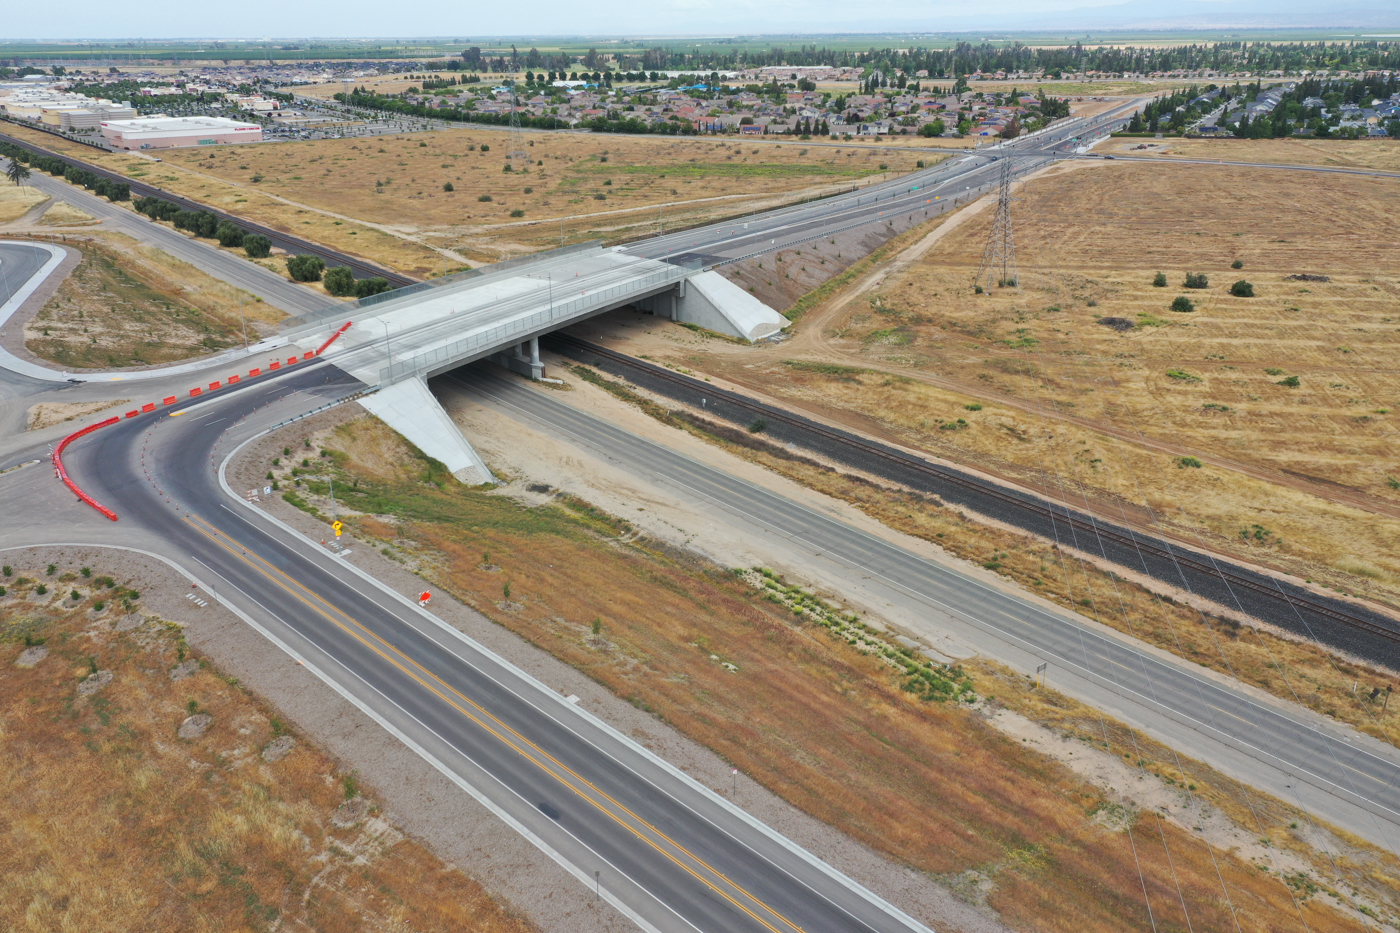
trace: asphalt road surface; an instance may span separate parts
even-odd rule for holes
[[[57,489],[46,467],[0,477],[0,494],[17,506],[0,537],[0,547],[46,537],[20,531],[46,522],[49,538],[142,546],[190,565],[208,589],[390,728],[648,929],[667,931],[905,931],[926,929],[518,671],[351,570],[345,563],[231,497],[220,484],[218,468],[238,443],[259,433],[256,417],[280,418],[357,389],[359,384],[329,365],[310,365],[297,372],[105,428],[72,446],[64,463],[89,494],[116,507],[122,520],[113,525]],[[55,529],[55,513],[74,518]]]

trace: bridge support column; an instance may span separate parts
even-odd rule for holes
[[[494,354],[490,359],[511,371],[535,380],[544,379],[544,367],[540,357],[538,336]]]

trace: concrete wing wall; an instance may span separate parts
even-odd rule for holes
[[[432,394],[423,378],[414,376],[402,380],[360,399],[360,404],[401,434],[428,456],[442,462],[459,481],[471,485],[492,481],[492,475],[482,460]]]
[[[779,331],[790,323],[787,319],[715,271],[705,271],[689,277],[676,306],[676,319],[754,342]]]

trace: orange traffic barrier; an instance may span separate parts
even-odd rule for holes
[[[176,404],[177,400],[176,396],[168,396],[163,399],[163,404],[168,406]]]
[[[240,382],[240,376],[236,374],[227,377],[227,384],[231,385],[236,384]]]
[[[154,411],[156,406],[155,403],[145,403],[141,408],[142,413]]]
[[[254,368],[249,371],[249,378],[258,377],[261,373],[260,368]]]
[[[196,387],[190,390],[190,396],[198,396],[202,394],[202,388]]]
[[[127,419],[134,418],[139,414],[139,410],[131,410],[126,413],[125,416]]]
[[[61,460],[61,454],[71,442],[102,427],[117,423],[120,419],[114,416],[104,421],[86,427],[64,438],[55,448],[52,457],[56,475],[83,501],[114,522],[119,518],[113,511],[101,505],[81,490],[68,476]]]

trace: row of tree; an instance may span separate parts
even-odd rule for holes
[[[500,125],[507,125],[511,122],[509,113],[482,113],[459,107],[430,107],[397,97],[387,96],[358,89],[351,93],[349,102],[351,106],[388,112],[427,119]],[[521,126],[545,129],[568,129],[570,124],[566,121],[552,116],[537,116],[521,113],[518,118]],[[333,98],[344,103],[344,93],[336,93]]]
[[[130,199],[129,183],[116,181],[70,164],[66,161],[57,157],[36,153],[7,142],[0,142],[0,154],[11,161],[12,165],[26,165],[56,176],[61,176],[71,184],[82,186],[112,201],[124,201]],[[18,172],[9,176],[17,183],[29,175],[26,170],[20,178]]]
[[[138,197],[133,203],[134,208],[154,220],[170,222],[175,227],[192,233],[198,237],[217,240],[222,247],[243,248],[248,258],[267,258],[271,252],[271,242],[268,237],[248,232],[229,221],[207,211],[192,211],[186,210],[173,203],[154,196]]]

